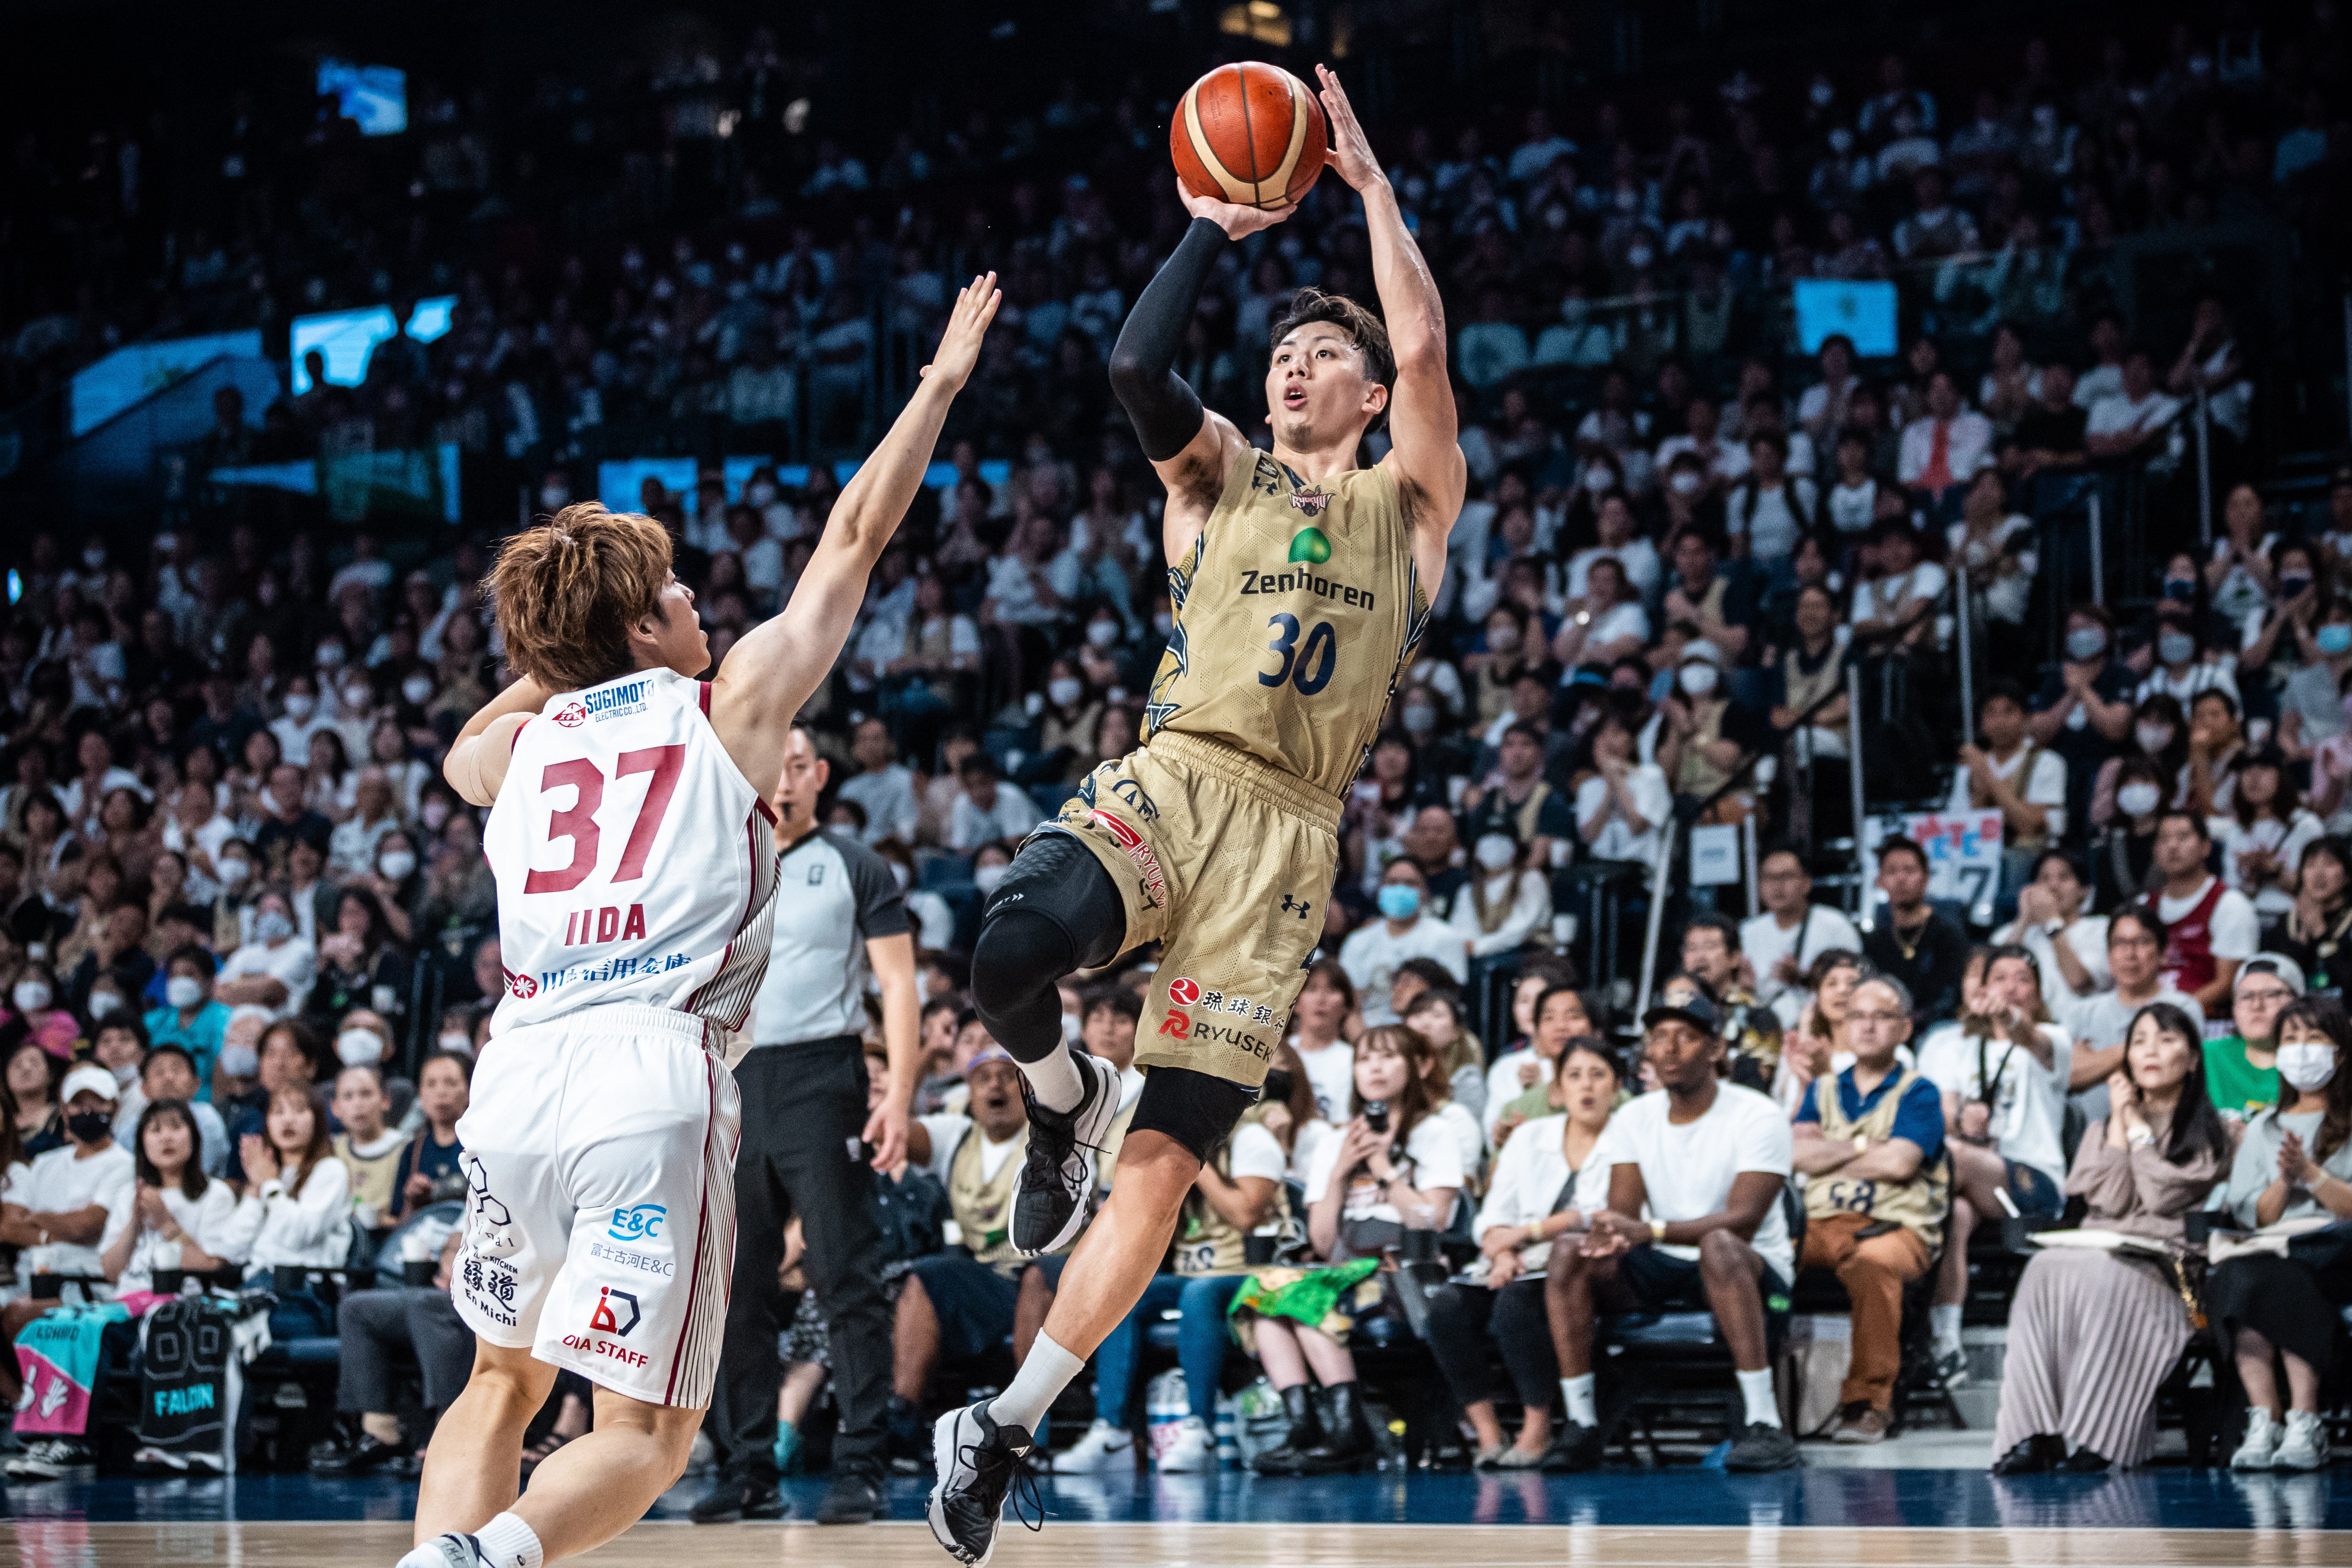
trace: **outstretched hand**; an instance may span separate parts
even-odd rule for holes
[[[975,367],[981,344],[1003,299],[993,271],[975,278],[958,296],[934,360],[919,372],[922,377],[940,380],[951,389],[961,391]]]
[[[1237,240],[1283,221],[1296,209],[1296,205],[1287,201],[1276,206],[1262,208],[1220,201],[1196,195],[1178,180],[1179,197],[1192,217],[1209,219],[1223,231],[1229,240]]]
[[[1328,163],[1350,187],[1360,191],[1386,178],[1371,151],[1366,135],[1334,71],[1319,64],[1316,68],[1320,87],[1319,96],[1328,121]]]

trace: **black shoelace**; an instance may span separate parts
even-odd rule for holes
[[[985,1442],[963,1444],[957,1451],[958,1461],[972,1469],[973,1479],[967,1495],[984,1504],[985,1518],[992,1521],[1000,1516],[1009,1489],[1013,1519],[1033,1532],[1042,1531],[1045,1514],[1041,1488],[1019,1456],[1004,1444]]]

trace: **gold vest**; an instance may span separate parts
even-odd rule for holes
[[[1012,1152],[992,1179],[982,1179],[981,1156],[984,1137],[976,1124],[968,1130],[950,1161],[947,1186],[951,1215],[961,1233],[962,1243],[975,1260],[1011,1277],[1024,1264],[1012,1246],[1009,1232],[1013,1195],[1024,1161],[1028,1132],[1025,1125]]]
[[[1940,1243],[1949,1194],[1950,1160],[1947,1151],[1905,1182],[1850,1178],[1836,1173],[1810,1178],[1805,1190],[1807,1216],[1817,1219],[1838,1214],[1862,1214],[1874,1222],[1892,1222],[1916,1232],[1932,1252]],[[1880,1139],[1890,1133],[1901,1100],[1919,1076],[1915,1069],[1904,1069],[1866,1116],[1853,1121],[1844,1117],[1836,1076],[1817,1079],[1816,1107],[1822,1136],[1832,1143],[1850,1143],[1857,1134]]]
[[[1384,468],[1351,470],[1311,488],[1269,454],[1254,451],[1236,463],[1192,552],[1168,578],[1175,626],[1154,679],[1144,716],[1143,741],[1163,729],[1223,742],[1335,795],[1343,794],[1367,761],[1387,702],[1428,621],[1428,605],[1411,554],[1412,531],[1393,477]]]
[[[1188,1277],[1238,1272],[1246,1267],[1245,1233],[1227,1220],[1195,1187],[1185,1197],[1175,1232],[1172,1271]],[[1290,1215],[1286,1183],[1276,1182],[1274,1205],[1265,1223],[1280,1227]],[[1218,1148],[1213,1163],[1220,1175],[1231,1181],[1231,1142]],[[1244,1112],[1240,1121],[1263,1122],[1263,1103]]]

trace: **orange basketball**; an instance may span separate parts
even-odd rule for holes
[[[1171,122],[1171,153],[1181,184],[1193,195],[1243,205],[1271,208],[1303,197],[1324,168],[1328,142],[1325,116],[1314,92],[1296,76],[1278,67],[1260,61],[1221,66],[1197,80],[1184,94]]]

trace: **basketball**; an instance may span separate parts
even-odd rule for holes
[[[1328,142],[1324,112],[1312,89],[1289,72],[1271,64],[1251,61],[1219,67],[1196,81],[1183,95],[1171,121],[1171,151],[1181,182],[1192,195],[1243,205],[1269,208],[1302,199],[1324,168]]]

